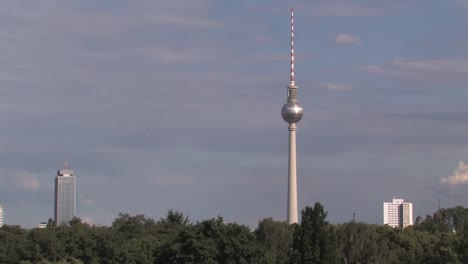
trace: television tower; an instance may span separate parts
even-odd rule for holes
[[[291,68],[290,83],[287,87],[287,101],[283,106],[281,112],[282,118],[289,124],[288,128],[289,132],[289,143],[288,188],[288,215],[287,219],[289,224],[298,223],[297,196],[297,180],[296,157],[296,125],[301,119],[303,115],[303,108],[298,104],[297,91],[298,87],[295,85],[294,66],[294,9],[291,7]]]

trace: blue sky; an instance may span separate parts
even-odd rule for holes
[[[305,115],[298,125],[298,183],[300,209],[319,201],[326,207],[331,223],[348,222],[356,211],[358,220],[370,223],[382,223],[382,203],[397,196],[413,202],[415,216],[430,214],[437,209],[438,201],[445,207],[467,204],[468,167],[459,161],[468,161],[468,107],[466,103],[468,78],[468,1],[422,1],[291,1],[139,0],[129,1],[59,0],[23,1],[7,0],[0,3],[0,194],[5,209],[5,223],[33,226],[53,216],[53,188],[56,171],[67,161],[78,177],[77,215],[91,223],[107,225],[121,212],[145,215],[159,219],[170,209],[180,210],[195,221],[222,215],[225,219],[254,227],[264,216],[286,221],[287,159],[287,125],[280,116],[289,78],[289,7],[295,7],[296,81]]]

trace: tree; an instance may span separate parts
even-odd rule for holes
[[[55,225],[55,221],[51,218],[49,218],[47,222],[46,228],[47,227],[54,227]]]
[[[417,216],[415,222],[414,226],[416,227],[420,226],[421,222],[422,224],[423,218],[421,216]]]
[[[377,231],[380,226],[351,222],[337,226],[338,248],[340,252],[340,257],[345,264],[370,263],[392,263],[390,260],[390,254],[387,243]]]
[[[29,254],[30,242],[27,238],[27,230],[20,227],[16,225],[5,225],[0,228],[0,263],[10,264],[14,264],[18,263],[22,260],[26,260]]]
[[[166,218],[161,218],[158,224],[165,225],[163,226],[170,227],[185,226],[189,224],[189,220],[188,216],[184,216],[184,214],[178,211],[169,210],[167,214]]]
[[[125,237],[123,233],[115,231],[113,228],[103,227],[98,227],[93,229],[93,238],[95,242],[95,249],[98,253],[99,263],[119,263],[118,257],[120,253],[122,246],[125,240]]]
[[[217,263],[215,259],[218,254],[217,246],[213,240],[205,236],[198,225],[185,228],[180,231],[175,239],[166,243],[161,247],[157,256],[158,263],[202,263],[213,264]]]
[[[51,227],[42,229],[36,228],[31,230],[28,235],[28,239],[31,243],[30,251],[31,253],[30,260],[36,262],[43,259],[52,260],[59,260],[66,257],[66,251],[64,243],[59,239],[59,233],[66,229],[62,227]]]
[[[154,258],[154,253],[157,243],[156,245],[155,239],[149,238],[133,238],[122,241],[119,249],[113,258],[117,260],[116,263],[125,263],[144,264],[148,264],[155,263]]]
[[[323,206],[318,202],[314,204],[314,208],[306,207],[302,212],[302,216],[301,225],[296,227],[293,237],[293,247],[290,259],[290,264],[313,264],[331,264],[338,263],[337,255],[336,236],[334,228],[326,221],[327,212],[325,212]]]
[[[112,222],[112,228],[117,231],[122,232],[126,234],[130,237],[134,237],[138,235],[144,234],[150,227],[154,227],[156,224],[154,220],[150,218],[146,218],[145,215],[138,215],[132,216],[128,214],[119,213],[119,217]]]
[[[458,252],[460,260],[463,263],[468,263],[468,228],[464,228],[464,232],[456,234],[460,236],[460,241],[458,247]]]
[[[269,263],[283,264],[288,262],[288,256],[290,249],[292,245],[293,231],[294,231],[293,227],[285,222],[275,221],[271,218],[267,218],[260,221],[256,230],[255,233],[258,241],[262,244],[266,251],[266,258]]]
[[[442,218],[440,214],[435,213],[433,218],[431,215],[426,215],[426,218],[415,228],[420,231],[425,231],[430,233],[433,234],[440,232],[450,232],[450,228],[447,224],[442,221]]]
[[[448,226],[449,230],[449,231],[462,232],[463,232],[465,227],[468,223],[468,208],[465,208],[461,206],[455,206],[457,207],[449,208],[445,209],[445,208],[441,209],[436,213],[440,218],[440,219],[444,224]]]
[[[432,242],[432,247],[431,254],[428,254],[426,259],[425,259],[424,263],[433,264],[445,263],[450,264],[463,264],[459,261],[459,257],[457,253],[456,248],[457,239],[455,235],[451,233],[437,233],[437,238],[433,244]],[[466,252],[466,247],[465,250]]]
[[[225,224],[222,218],[218,218],[203,221],[194,225],[187,226],[179,231],[175,239],[164,244],[161,248],[157,258],[158,263],[221,263],[232,264],[236,263],[243,264],[252,264],[265,263],[265,253],[263,249],[256,240],[255,234],[250,231],[246,226],[235,224]]]
[[[68,225],[72,227],[75,226],[79,225],[83,225],[90,226],[87,223],[83,223],[81,218],[74,216],[68,223]]]

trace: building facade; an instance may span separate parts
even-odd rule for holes
[[[0,204],[0,226],[1,228],[4,224],[4,215],[3,204]]]
[[[55,180],[55,192],[54,215],[54,220],[56,225],[67,224],[75,216],[76,212],[76,178],[73,170],[63,169],[58,171]]]
[[[39,222],[41,223],[36,226],[38,228],[42,228],[40,229],[45,228],[47,227],[47,222]]]
[[[383,224],[388,225],[394,227],[405,228],[405,227],[413,225],[413,208],[412,203],[403,201],[404,199],[397,198],[393,198],[392,202],[383,202]]]

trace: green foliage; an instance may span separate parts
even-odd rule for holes
[[[117,231],[125,234],[132,237],[144,234],[148,230],[155,226],[156,223],[153,219],[147,218],[143,215],[131,216],[128,214],[119,213],[119,217],[112,222],[112,228]]]
[[[293,233],[294,231],[293,226],[289,225],[285,222],[274,221],[272,218],[266,218],[259,222],[258,227],[255,232],[258,242],[265,248],[266,252],[265,258],[268,263],[283,264],[288,263],[288,255],[292,245]]]
[[[290,260],[291,264],[309,263],[328,264],[338,263],[336,241],[336,234],[333,226],[332,226],[325,220],[328,212],[325,212],[323,206],[319,203],[315,203],[314,208],[306,207],[302,212],[302,216],[301,225],[296,227],[293,238],[293,249]]]
[[[460,235],[459,243],[457,247],[457,251],[459,255],[459,258],[462,263],[468,263],[468,228],[465,228],[463,233],[458,233],[459,237]]]
[[[468,224],[468,208],[465,208],[461,206],[457,206],[453,208],[441,209],[436,213],[440,219],[440,221],[444,223],[450,230],[458,232],[463,233]]]
[[[367,225],[369,224],[351,222],[337,226],[337,232],[340,255],[340,259],[345,263],[391,263],[391,254],[386,240],[379,232],[379,228],[388,228],[375,225]]]
[[[416,228],[421,231],[425,231],[433,234],[435,233],[444,232],[448,232],[450,231],[450,227],[443,222],[440,216],[436,214],[435,212],[434,217],[427,215],[426,217]]]
[[[0,263],[19,263],[26,256],[30,255],[29,246],[29,242],[27,238],[27,230],[23,229],[19,226],[9,226],[5,225],[0,228]]]
[[[19,226],[4,226],[0,228],[0,264],[22,264],[39,263],[48,264],[149,263],[195,263],[232,264],[236,263],[255,264],[313,263],[374,264],[411,264],[424,263],[431,264],[448,263],[455,264],[468,263],[468,210],[460,206],[440,210],[424,219],[420,218],[417,225],[403,229],[354,222],[335,225],[329,224],[326,220],[327,214],[320,203],[316,203],[313,208],[307,206],[302,212],[302,220],[300,225],[291,225],[268,218],[261,220],[256,230],[252,232],[248,227],[234,223],[227,223],[220,217],[191,224],[187,217],[177,211],[169,211],[166,217],[156,221],[143,215],[120,214],[110,227],[91,226],[76,217],[66,225],[54,226],[53,222],[45,228],[24,229]]]
[[[433,216],[427,215],[426,219],[416,225],[419,230],[427,231],[431,233],[442,232],[448,232],[452,231],[460,233],[463,233],[468,226],[468,209],[461,206],[457,206],[453,208],[443,208],[434,213]]]
[[[158,259],[160,263],[260,263],[264,263],[264,252],[255,239],[255,235],[246,227],[238,224],[225,224],[222,218],[218,217],[217,219],[206,220],[182,229],[178,235],[172,243],[165,244],[162,248]]]
[[[189,224],[189,218],[185,216],[181,212],[177,211],[169,210],[167,214],[166,218],[161,218],[161,220],[157,223],[161,225],[162,225],[167,228],[167,227],[172,228],[178,227],[185,226]]]

